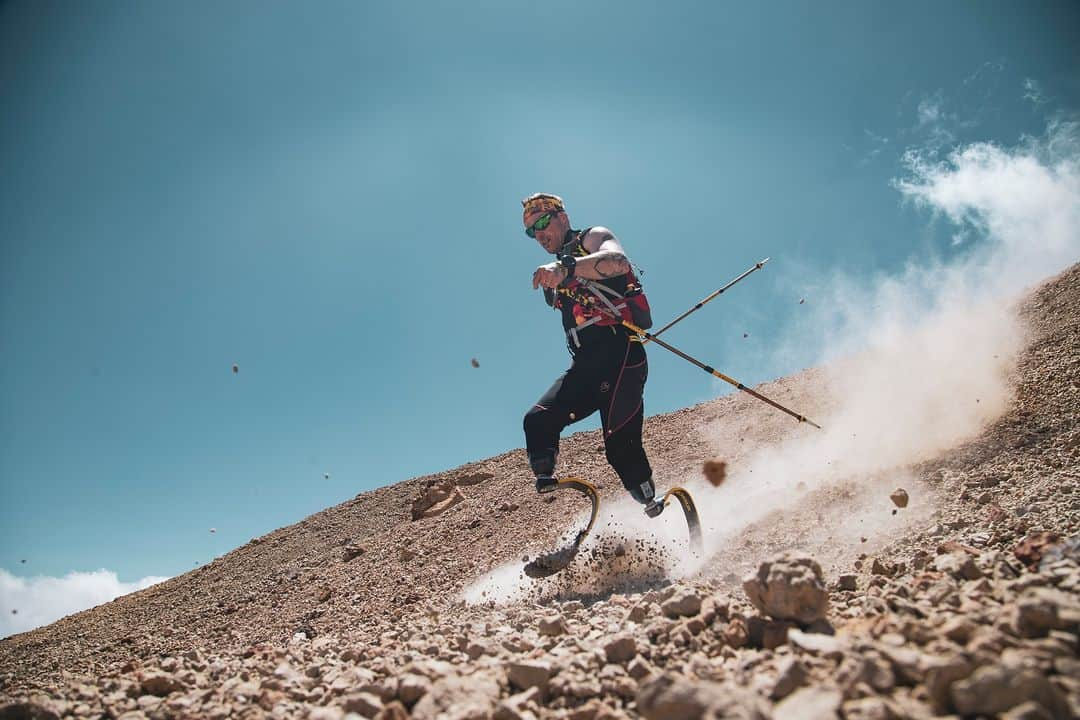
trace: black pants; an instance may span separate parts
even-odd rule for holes
[[[647,502],[654,494],[651,468],[642,444],[642,432],[644,412],[643,393],[648,371],[646,352],[640,343],[631,341],[622,327],[587,327],[580,335],[582,347],[573,349],[575,356],[570,367],[524,416],[524,427],[528,456],[532,470],[537,476],[553,474],[558,453],[560,432],[568,425],[583,419],[600,410],[607,459],[628,491],[640,502]]]

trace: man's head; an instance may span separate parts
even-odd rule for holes
[[[523,208],[523,221],[526,233],[535,239],[549,253],[556,254],[562,246],[566,233],[571,228],[562,199],[555,195],[544,193],[536,193],[522,200]]]

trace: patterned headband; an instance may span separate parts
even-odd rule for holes
[[[544,212],[565,211],[564,205],[562,200],[559,196],[543,193],[536,193],[522,200],[523,209],[523,219],[533,212]]]

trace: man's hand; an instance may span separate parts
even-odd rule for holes
[[[534,290],[540,287],[554,289],[568,276],[568,270],[560,264],[556,262],[552,262],[538,267],[534,273],[532,282]]]

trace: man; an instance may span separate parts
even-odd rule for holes
[[[556,489],[555,471],[560,433],[567,425],[600,411],[607,459],[633,498],[644,505],[646,514],[654,518],[664,507],[656,498],[651,468],[642,444],[643,392],[647,376],[647,356],[638,336],[628,331],[616,318],[626,319],[645,330],[651,326],[648,304],[621,244],[609,230],[600,226],[579,230],[572,228],[561,197],[540,192],[522,200],[525,232],[557,260],[537,267],[533,275],[533,288],[543,287],[547,303],[560,312],[573,364],[524,416],[524,427],[528,457],[540,493]]]

